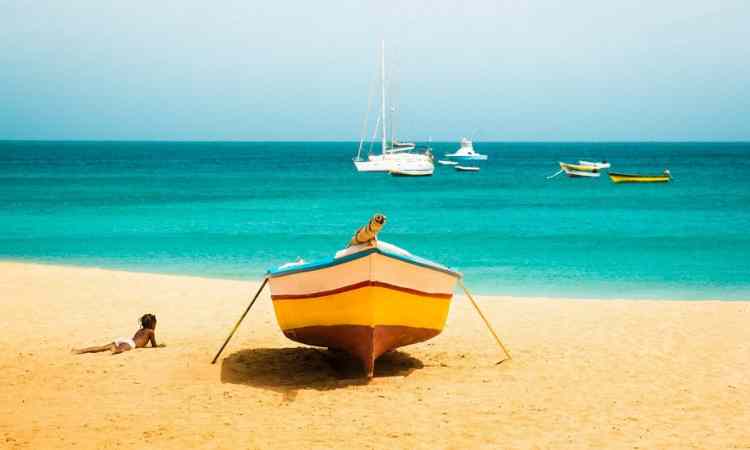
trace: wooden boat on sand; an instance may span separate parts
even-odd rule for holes
[[[279,327],[289,339],[305,344],[342,350],[361,360],[368,377],[372,377],[376,359],[389,350],[427,340],[439,334],[444,327],[453,295],[453,287],[462,274],[439,264],[414,255],[403,249],[379,240],[374,240],[369,243],[354,245],[336,253],[334,257],[311,263],[300,262],[288,264],[267,273],[275,313]]]
[[[663,173],[658,175],[647,175],[627,174],[610,172],[609,176],[612,182],[617,183],[658,183],[669,182],[672,178],[669,170],[665,169]]]

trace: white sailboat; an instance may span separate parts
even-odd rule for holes
[[[421,175],[430,175],[434,172],[433,156],[429,150],[423,153],[411,152],[416,149],[416,144],[399,142],[394,136],[389,144],[388,138],[386,90],[385,59],[385,44],[383,40],[382,44],[381,63],[381,112],[376,129],[380,126],[381,136],[381,154],[373,154],[363,155],[364,132],[360,141],[357,156],[352,160],[358,172],[384,172],[397,171],[407,174],[413,173]]]

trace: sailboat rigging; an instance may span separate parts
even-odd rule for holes
[[[385,43],[383,40],[382,45],[380,71],[381,80],[380,113],[377,120],[370,147],[367,156],[363,155],[364,142],[372,95],[368,98],[368,110],[366,114],[357,156],[352,160],[358,172],[388,172],[397,171],[401,174],[408,174],[431,175],[434,170],[432,154],[429,149],[423,152],[415,152],[416,144],[397,141],[391,129],[392,139],[388,141],[388,118],[385,57]],[[381,154],[375,154],[371,152],[372,145],[377,135],[380,130]]]

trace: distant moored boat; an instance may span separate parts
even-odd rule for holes
[[[562,171],[566,173],[570,177],[599,177],[600,175],[597,168],[593,166],[587,165],[581,165],[559,162],[560,167]]]
[[[594,162],[579,160],[579,165],[586,166],[591,166],[597,169],[607,169],[611,167],[610,163],[606,161]]]
[[[480,168],[476,166],[470,166],[456,165],[455,164],[454,169],[458,171],[473,172],[477,172],[481,169]]]
[[[381,154],[373,154],[367,149],[367,155],[363,154],[365,147],[366,125],[363,130],[356,157],[352,160],[358,172],[387,172],[395,168],[400,164],[419,165],[422,171],[434,169],[433,156],[430,150],[422,151],[416,151],[416,144],[409,142],[401,142],[396,139],[392,124],[390,132],[392,139],[388,140],[388,123],[391,119],[387,113],[389,109],[386,102],[386,95],[385,44],[383,40],[381,59],[381,101],[380,114],[375,131],[381,131]],[[369,113],[369,102],[368,109],[365,119],[365,126]]]
[[[660,183],[669,182],[672,178],[669,170],[665,169],[663,173],[659,175],[649,175],[627,174],[610,172],[609,176],[613,183]]]
[[[488,159],[487,155],[477,153],[474,149],[471,141],[463,137],[460,142],[460,148],[453,153],[445,154],[445,157],[450,158],[461,161],[464,160],[486,160]]]

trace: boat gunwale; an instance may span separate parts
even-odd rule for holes
[[[461,273],[429,260],[415,256],[410,257],[394,254],[375,247],[337,258],[332,257],[282,269],[277,268],[273,269],[268,269],[266,273],[266,278],[277,278],[294,274],[322,269],[339,265],[358,259],[363,258],[375,253],[421,267],[438,271],[455,277],[459,279],[463,277]]]

